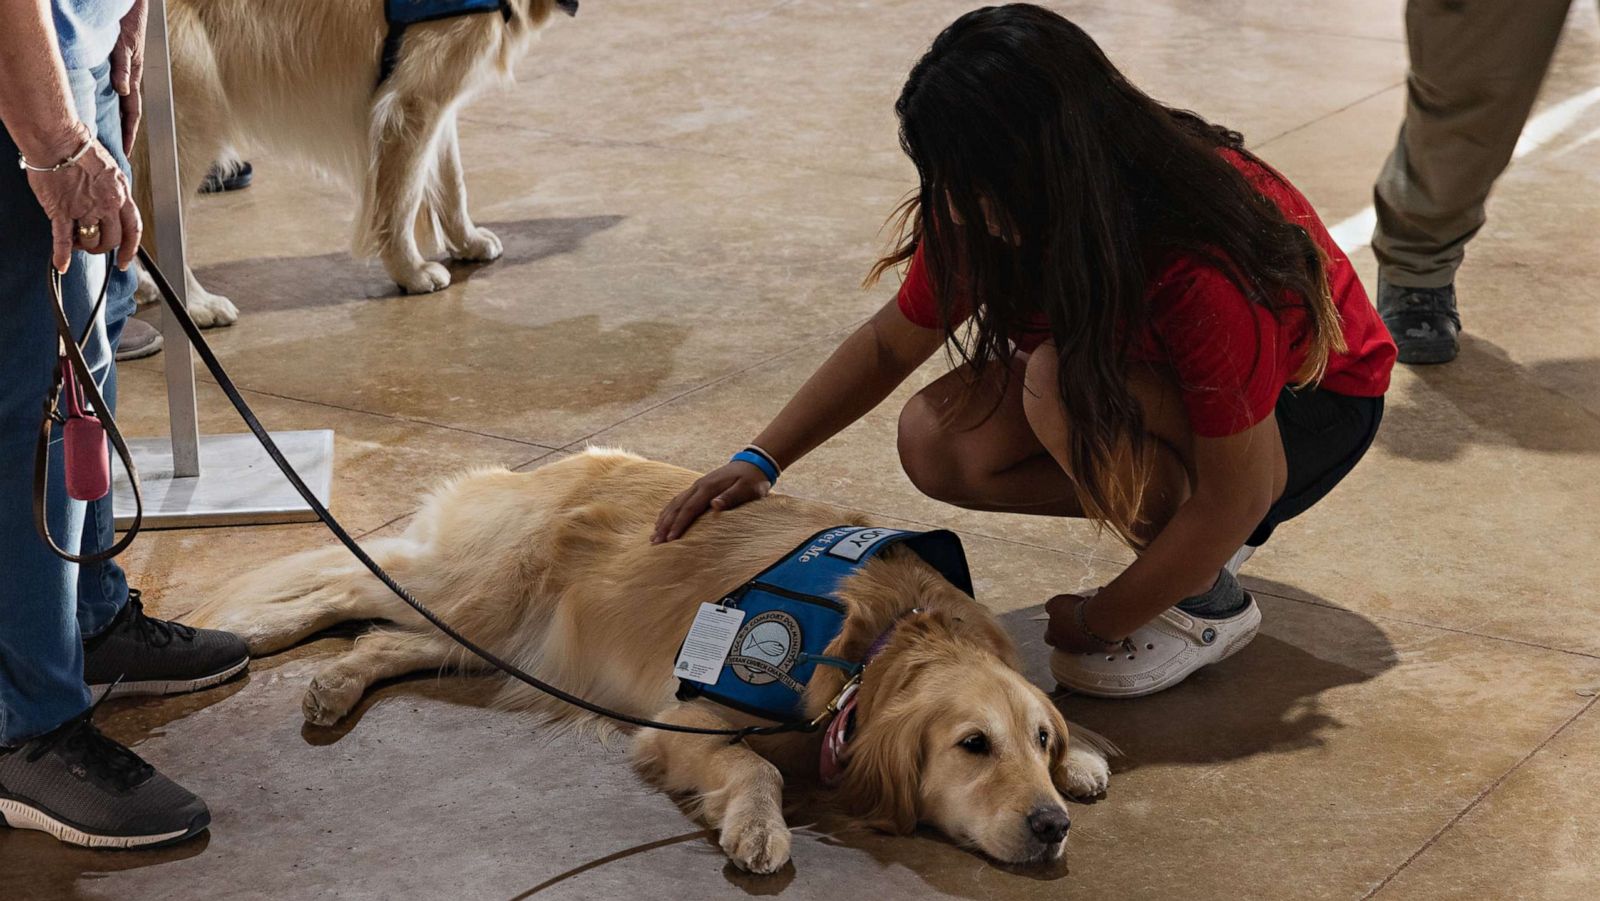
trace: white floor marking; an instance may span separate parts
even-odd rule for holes
[[[1600,103],[1600,85],[1553,105],[1534,116],[1527,122],[1513,153],[1513,160],[1519,159],[1541,148],[1552,139],[1571,127],[1586,111]],[[1369,244],[1376,221],[1375,209],[1370,205],[1329,228],[1330,235],[1347,254],[1353,254]],[[1568,149],[1593,139],[1595,133],[1591,132],[1570,145]]]

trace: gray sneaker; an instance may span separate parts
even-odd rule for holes
[[[189,838],[208,828],[210,816],[204,801],[160,774],[130,750],[99,732],[90,720],[91,710],[49,733],[13,749],[0,749],[0,822],[13,828],[45,831],[64,843],[96,848],[125,849],[161,846]]]
[[[110,696],[178,694],[216,686],[246,669],[249,661],[248,648],[242,639],[228,632],[199,629],[145,615],[139,590],[130,588],[127,604],[108,629],[85,642],[84,679],[92,689],[105,689]]]
[[[151,356],[159,352],[162,348],[164,340],[159,330],[153,325],[141,319],[131,317],[126,320],[115,353],[115,359],[120,362],[135,360]]]

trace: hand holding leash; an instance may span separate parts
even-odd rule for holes
[[[97,254],[116,251],[116,265],[122,270],[132,263],[143,230],[128,180],[106,149],[91,135],[86,127],[78,124],[74,145],[51,152],[56,155],[36,159],[24,156],[18,163],[26,171],[29,183],[52,226],[52,266],[63,274],[70,264],[74,248]]]

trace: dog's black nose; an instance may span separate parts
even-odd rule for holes
[[[1070,827],[1070,817],[1066,810],[1055,806],[1038,807],[1028,814],[1027,821],[1032,833],[1039,842],[1050,845],[1060,842],[1066,837]]]

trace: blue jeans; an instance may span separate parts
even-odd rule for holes
[[[16,163],[18,150],[8,134],[0,128],[0,353],[0,746],[14,746],[58,726],[86,709],[91,699],[83,680],[83,640],[106,629],[128,601],[126,577],[114,562],[79,567],[54,555],[35,531],[32,508],[34,457],[43,404],[55,367],[57,336],[49,294],[50,224]],[[113,542],[112,497],[89,503],[69,499],[65,493],[60,429],[52,439],[48,504],[51,532],[63,547],[80,546],[82,554],[108,546]],[[135,277],[112,269],[104,314],[96,323],[85,357],[108,404],[115,408],[116,377],[113,352],[125,321],[134,309]],[[67,71],[78,114],[126,172],[129,167],[122,148],[119,98],[110,86],[108,63],[90,69]],[[65,308],[77,334],[81,335],[109,264],[105,259],[76,251],[63,283]]]

